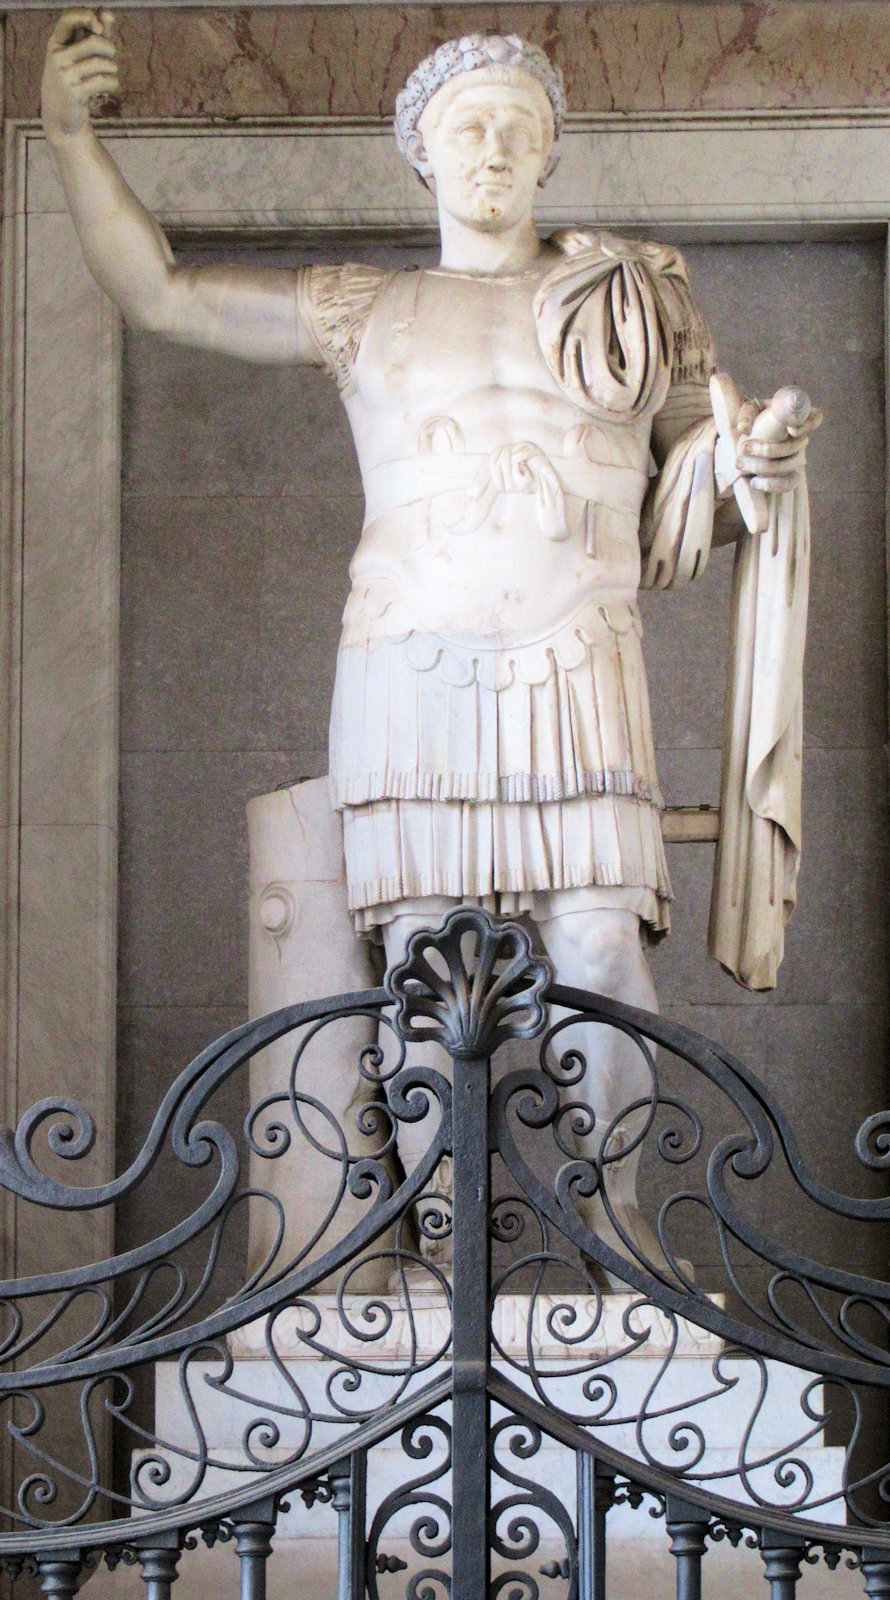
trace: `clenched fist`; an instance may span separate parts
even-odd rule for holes
[[[42,120],[47,137],[51,142],[78,133],[89,122],[89,100],[95,96],[117,93],[118,87],[117,51],[111,37],[113,14],[106,10],[73,9],[64,13],[54,28],[49,40],[41,90]]]

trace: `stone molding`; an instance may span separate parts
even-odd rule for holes
[[[535,1361],[570,1363],[615,1357],[628,1352],[629,1334],[641,1338],[640,1352],[649,1358],[716,1358],[726,1346],[719,1337],[679,1317],[674,1327],[671,1318],[633,1292],[610,1292],[599,1298],[591,1294],[550,1293],[538,1295],[499,1293],[492,1311],[492,1336],[500,1355],[521,1363],[528,1359],[529,1343]],[[319,1360],[393,1362],[433,1359],[448,1346],[451,1335],[451,1309],[441,1293],[419,1291],[412,1289],[410,1314],[400,1295],[310,1294],[296,1306],[276,1314],[272,1341],[277,1355],[282,1361]],[[238,1329],[228,1336],[229,1350],[236,1361],[268,1361],[266,1316]],[[579,1330],[593,1328],[591,1335],[577,1343]],[[723,1310],[724,1296],[708,1297]],[[329,1353],[323,1358],[316,1353],[319,1347]],[[567,1333],[574,1341],[569,1345],[561,1334]],[[386,1333],[373,1337],[387,1322]]]
[[[2,788],[8,907],[2,930],[6,1007],[4,1038],[7,1125],[49,1088],[85,1102],[106,1134],[93,1156],[95,1181],[112,1168],[115,1059],[120,341],[117,315],[87,275],[41,130],[34,122],[8,124],[3,253],[2,398],[3,499],[0,567],[3,680]],[[890,214],[890,109],[859,112],[604,115],[569,119],[561,164],[542,198],[538,216],[544,229],[573,223],[691,238],[747,238],[886,230]],[[433,201],[397,155],[388,121],[328,121],[114,124],[100,130],[131,184],[178,239],[323,236],[336,231],[414,235],[434,229]],[[29,1270],[37,1247],[8,1216],[5,1272]],[[107,1248],[110,1216],[102,1238],[77,1235],[80,1256]],[[46,1254],[66,1247],[60,1231],[58,1244],[41,1241],[44,1270],[62,1264]]]

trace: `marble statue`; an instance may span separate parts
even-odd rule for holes
[[[637,599],[639,586],[670,589],[701,573],[713,543],[737,543],[733,652],[710,951],[747,987],[774,985],[795,888],[800,841],[800,692],[807,596],[806,440],[819,420],[799,391],[783,391],[769,407],[742,401],[722,373],[677,250],[574,229],[541,239],[532,218],[535,195],[555,166],[566,105],[560,74],[541,50],[517,38],[474,35],[443,45],[414,71],[397,101],[396,141],[438,203],[442,251],[437,269],[392,272],[361,264],[282,270],[235,266],[183,267],[89,126],[89,100],[118,86],[111,13],[68,11],[52,31],[43,83],[43,122],[89,269],[130,323],[175,340],[260,362],[324,365],[337,383],[352,428],[367,502],[339,649],[330,736],[330,791],[341,825],[349,912],[358,934],[398,960],[411,932],[465,901],[533,921],[559,979],[654,1011],[657,1003],[643,945],[668,931],[670,898]],[[613,1151],[634,1132],[621,1110],[647,1089],[636,1048],[603,1028],[589,1052],[583,1092],[596,1117],[579,1147],[594,1156],[607,1127]],[[647,1229],[635,1202],[635,1154],[612,1184],[618,1224],[631,1242]],[[264,928],[273,946],[288,915],[285,889],[266,896]],[[400,1159],[411,1168],[425,1134],[407,1128]],[[616,1233],[592,1200],[590,1222]]]

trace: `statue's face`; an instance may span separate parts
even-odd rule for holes
[[[514,225],[530,214],[537,185],[549,152],[553,130],[544,127],[538,96],[514,84],[468,83],[438,111],[435,96],[425,111],[420,124],[427,159],[423,175],[432,180],[439,207],[460,222],[485,231],[499,232]]]

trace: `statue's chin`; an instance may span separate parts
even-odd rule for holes
[[[468,226],[482,230],[495,232],[510,227],[517,220],[513,210],[504,199],[482,195],[474,198],[473,202],[466,210],[463,216],[458,219]]]

